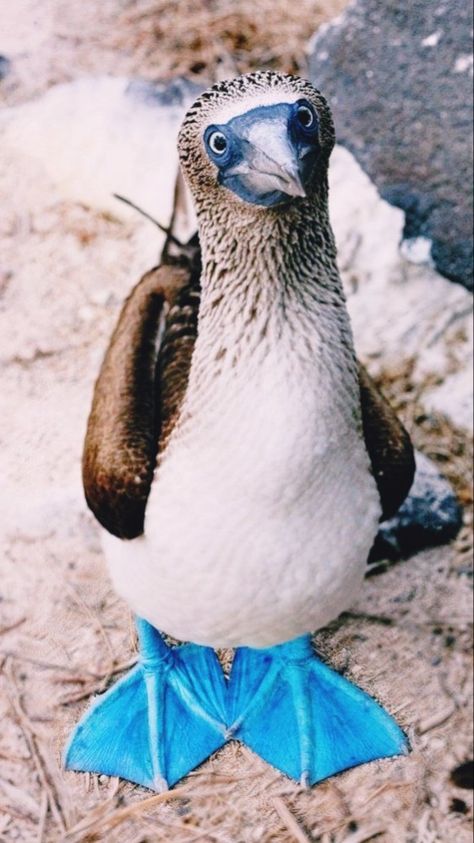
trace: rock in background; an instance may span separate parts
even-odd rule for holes
[[[405,558],[427,547],[445,544],[456,537],[462,525],[462,512],[450,485],[439,473],[432,461],[417,451],[416,456],[416,470],[415,479],[409,495],[400,508],[396,516],[382,524],[370,554],[370,562],[383,559],[394,561]]]
[[[310,77],[330,100],[335,116],[338,141],[352,152],[387,200],[405,211],[404,238],[415,257],[431,256],[439,272],[471,289],[473,273],[472,215],[472,5],[464,0],[415,0],[409,3],[396,4],[381,0],[357,0],[339,19],[320,29],[310,48]]]
[[[404,224],[404,213],[381,198],[376,187],[350,152],[338,145],[333,154],[330,170],[330,210],[338,248],[338,262],[345,286],[357,350],[374,375],[395,371],[409,371],[411,383],[419,390],[420,400],[426,412],[441,412],[454,426],[473,431],[473,415],[472,355],[473,349],[472,295],[460,285],[451,283],[428,264],[411,262],[400,247]]]

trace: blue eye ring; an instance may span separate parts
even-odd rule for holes
[[[299,129],[306,134],[314,134],[318,129],[318,116],[313,106],[306,100],[297,100],[295,107],[294,115]]]
[[[215,126],[209,126],[205,133],[205,142],[211,154],[216,158],[221,159],[225,157],[229,150],[229,143],[228,139],[222,130]]]

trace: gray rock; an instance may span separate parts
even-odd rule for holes
[[[455,538],[462,525],[462,511],[450,484],[441,476],[433,462],[422,454],[416,451],[416,470],[415,479],[409,495],[395,517],[383,523],[380,528],[368,561],[372,563],[382,559],[393,561],[408,557],[423,549],[444,544]]]
[[[472,235],[472,44],[472,7],[466,0],[415,0],[408,4],[392,4],[384,0],[357,0],[339,20],[320,31],[311,44],[310,78],[329,97],[335,116],[338,141],[350,149],[387,200],[406,211],[404,238],[425,237],[432,241],[431,256],[441,274],[472,289],[473,252]]]

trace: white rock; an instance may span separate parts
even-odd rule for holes
[[[381,199],[374,185],[349,152],[338,146],[333,155],[330,171],[330,211],[339,251],[339,264],[346,289],[358,354],[369,362],[372,371],[389,370],[413,363],[412,378],[419,384],[435,379],[439,384],[422,392],[421,397],[427,408],[443,412],[456,425],[472,430],[472,295],[462,287],[447,280],[425,263],[415,263],[405,260],[401,249],[404,213]],[[418,257],[426,257],[427,243],[415,250]]]
[[[434,265],[431,256],[432,240],[423,236],[418,236],[412,238],[404,239],[400,246],[400,250],[403,257],[408,261],[415,264],[426,264],[432,266]]]
[[[97,78],[87,77],[53,87],[42,97],[32,102],[6,110],[2,119],[5,126],[2,141],[13,149],[39,161],[56,189],[63,198],[77,201],[127,220],[136,218],[137,213],[113,197],[115,192],[129,198],[166,225],[170,217],[177,166],[176,134],[182,115],[182,108],[157,106],[152,100],[141,97],[129,90],[130,79],[106,76]]]
[[[437,46],[442,35],[442,31],[436,31],[423,39],[420,44],[424,47],[433,47]]]
[[[472,392],[472,373],[467,366],[452,375],[448,375],[440,385],[426,391],[423,396],[423,403],[427,410],[441,413],[454,420],[457,425],[471,431],[474,426]]]
[[[474,63],[474,58],[472,54],[462,54],[457,57],[453,69],[454,73],[459,73],[470,72],[472,75]]]
[[[47,538],[52,532],[66,537],[77,530],[78,521],[84,510],[83,497],[79,483],[74,486],[59,486],[52,484],[42,488],[38,488],[27,480],[23,480],[22,484],[10,484],[9,494],[2,497],[2,537],[7,538],[25,539],[26,538],[39,540]]]

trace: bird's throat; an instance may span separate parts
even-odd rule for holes
[[[236,216],[230,213],[227,225],[226,208],[221,207],[218,219],[210,214],[199,219],[203,259],[202,290],[198,334],[191,366],[189,390],[213,400],[214,391],[225,387],[226,383],[251,377],[260,378],[257,370],[279,365],[276,361],[283,359],[289,378],[299,378],[304,368],[313,377],[318,366],[336,371],[346,357],[344,365],[352,370],[354,357],[352,338],[343,290],[336,264],[334,240],[328,217],[326,203],[301,202],[284,211],[249,215],[254,224],[234,226],[229,221]]]
[[[345,312],[343,291],[337,268],[334,240],[328,217],[326,201],[307,200],[279,210],[246,213],[235,223],[235,209],[221,206],[219,215],[205,214],[199,220],[203,259],[202,290],[199,330],[201,336],[206,334],[221,344],[223,340],[232,338],[234,350],[243,346],[252,353],[258,350],[258,345],[268,336],[276,337],[287,329],[303,334],[335,310]]]

